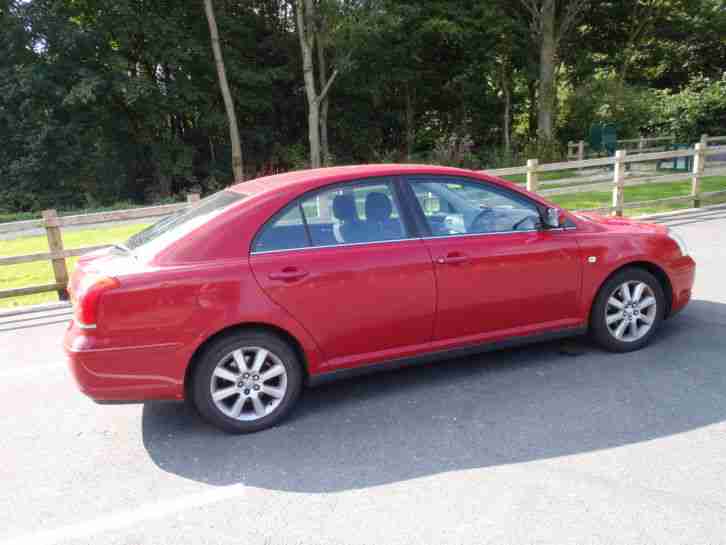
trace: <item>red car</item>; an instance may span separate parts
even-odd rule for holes
[[[690,301],[695,265],[682,241],[665,227],[607,217],[570,213],[510,183],[481,173],[442,167],[402,165],[374,165],[292,172],[239,184],[204,199],[194,207],[164,219],[116,247],[81,258],[70,282],[75,314],[63,341],[80,390],[101,404],[162,399],[191,399],[207,421],[229,432],[252,432],[278,423],[294,406],[303,386],[374,370],[589,332],[600,345],[617,353],[639,349],[651,340],[661,321],[682,309]]]

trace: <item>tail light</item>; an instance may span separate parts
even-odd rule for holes
[[[87,274],[81,280],[76,290],[72,290],[71,294],[71,298],[74,308],[75,319],[80,329],[95,329],[97,325],[98,312],[101,298],[104,293],[110,290],[120,287],[120,282],[115,278],[106,276]]]

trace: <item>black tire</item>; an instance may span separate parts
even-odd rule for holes
[[[590,318],[590,328],[592,337],[604,349],[614,352],[629,352],[638,350],[649,344],[664,318],[666,307],[666,299],[664,295],[663,288],[657,278],[644,269],[632,267],[619,271],[606,281],[600,289],[593,305]],[[640,339],[629,341],[617,339],[611,331],[606,321],[606,312],[608,308],[608,301],[613,292],[627,282],[641,282],[646,284],[650,289],[656,301],[656,310],[652,318],[653,322],[649,330]]]
[[[291,346],[279,337],[266,331],[250,330],[227,334],[208,345],[199,356],[194,369],[190,390],[193,402],[201,416],[212,425],[228,433],[240,434],[256,432],[276,425],[286,417],[300,396],[303,384],[303,371],[302,364]],[[286,370],[286,390],[279,403],[271,412],[254,420],[245,421],[234,418],[224,413],[216,404],[212,397],[212,376],[219,362],[234,351],[244,347],[260,347],[275,355]],[[243,405],[248,408],[248,401]]]

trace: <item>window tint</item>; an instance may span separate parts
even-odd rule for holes
[[[299,203],[296,202],[265,226],[255,241],[254,250],[259,252],[268,251],[301,248],[309,246],[309,242],[301,210]]]
[[[413,191],[416,196],[433,236],[448,236],[460,234],[490,233],[533,230],[540,227],[541,220],[539,211],[535,203],[512,192],[485,183],[451,178],[428,178],[410,181]]]
[[[407,236],[400,215],[392,185],[386,181],[362,181],[337,186],[305,196],[291,204],[278,216],[274,218],[263,227],[254,244],[253,251],[258,252],[302,248],[310,246],[327,246],[403,239]]]
[[[302,203],[313,245],[318,246],[396,240],[407,237],[404,228],[391,184],[387,182],[357,182],[328,189],[304,199]]]

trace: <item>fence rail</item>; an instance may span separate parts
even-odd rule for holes
[[[597,158],[545,164],[541,164],[535,159],[529,160],[526,166],[483,171],[498,176],[506,176],[526,174],[527,178],[525,186],[529,191],[545,196],[550,196],[602,190],[612,190],[612,205],[584,210],[580,211],[604,212],[622,216],[624,210],[662,204],[682,202],[692,202],[694,207],[701,207],[701,201],[726,195],[726,191],[701,192],[700,185],[701,179],[706,176],[726,175],[726,163],[722,163],[706,171],[707,158],[718,155],[726,155],[726,145],[716,146],[708,146],[709,142],[726,142],[726,136],[710,137],[704,135],[699,143],[694,144],[693,149],[662,151],[629,155],[626,149],[617,151],[614,157]],[[685,178],[691,178],[691,194],[629,203],[624,203],[624,189],[630,187],[666,183],[683,180]],[[677,159],[693,158],[691,171],[668,174],[626,176],[627,168],[633,164]],[[539,182],[540,173],[574,170],[582,173],[583,169],[605,167],[612,168],[612,174],[599,173],[588,176],[580,176],[575,180],[567,178]],[[546,190],[547,185],[563,186]]]
[[[0,290],[0,299],[53,291],[57,291],[60,301],[68,300],[67,290],[69,277],[66,261],[68,257],[78,256],[111,246],[107,244],[68,249],[63,247],[62,227],[89,225],[117,221],[148,219],[158,218],[186,208],[199,200],[199,194],[188,194],[186,203],[181,203],[140,208],[69,216],[58,216],[56,210],[46,210],[42,212],[43,219],[0,224],[0,233],[9,233],[25,231],[44,227],[50,251],[32,254],[6,257],[0,257],[0,267],[4,266],[43,261],[51,261],[55,283]]]
[[[642,136],[638,138],[617,140],[617,148],[629,151],[633,151],[637,150],[638,153],[646,153],[666,151],[668,146],[674,144],[676,140],[674,136],[648,137]],[[581,140],[576,142],[570,141],[567,146],[567,154],[568,160],[576,160],[580,161],[587,158],[587,150],[590,146],[588,142]],[[726,136],[715,136],[703,135],[701,138],[701,143],[706,144],[726,142]]]
[[[692,202],[694,207],[700,207],[703,201],[726,195],[726,190],[701,192],[701,179],[705,176],[726,175],[726,161],[715,163],[707,171],[708,157],[726,154],[726,145],[709,147],[709,143],[726,143],[726,136],[710,137],[705,136],[692,149],[646,152],[639,146],[638,153],[630,154],[625,149],[617,151],[615,156],[542,164],[536,159],[530,159],[524,166],[483,171],[489,174],[500,176],[526,175],[526,190],[546,196],[551,196],[601,190],[612,190],[612,205],[584,210],[622,216],[624,210],[668,203]],[[63,248],[62,227],[88,225],[116,221],[157,218],[185,208],[199,200],[199,194],[189,194],[186,203],[59,217],[54,209],[43,211],[43,219],[0,224],[0,234],[44,228],[47,236],[49,251],[27,255],[0,257],[0,267],[25,263],[51,261],[55,282],[48,284],[0,290],[0,299],[57,290],[60,300],[68,300],[68,274],[66,259],[104,248],[109,245],[100,245],[69,249]],[[690,177],[692,191],[687,195],[625,203],[624,190],[630,187],[679,181]],[[635,164],[684,158],[693,158],[690,172],[650,175],[635,171]],[[577,177],[539,181],[542,173],[568,171],[577,170]],[[625,143],[666,140],[671,137],[619,141]],[[601,169],[594,173],[586,173],[586,169]]]

